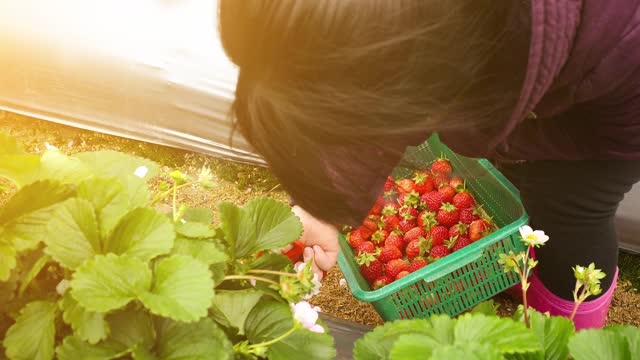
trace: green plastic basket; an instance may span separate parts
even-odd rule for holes
[[[439,141],[436,135],[420,146],[408,149],[401,162],[392,174],[396,178],[408,175],[416,169],[426,169],[438,155],[443,154],[450,160],[456,174],[466,180],[466,186],[493,219],[499,229],[490,235],[378,290],[373,290],[359,272],[359,268],[354,259],[354,253],[344,236],[339,237],[341,249],[338,262],[352,293],[358,300],[371,303],[385,321],[413,318],[425,318],[435,314],[457,315],[516,284],[519,281],[513,273],[505,273],[498,261],[500,254],[505,254],[511,251],[518,252],[526,249],[519,239],[519,227],[528,224],[528,217],[520,200],[518,190],[487,160],[462,157],[456,154]]]

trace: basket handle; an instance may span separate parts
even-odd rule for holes
[[[449,273],[459,269],[481,258],[484,254],[484,248],[475,253],[465,257],[463,262],[456,262],[448,263],[439,268],[433,270],[432,275],[426,277],[421,280],[428,282],[432,282],[440,278],[443,271],[444,272]]]

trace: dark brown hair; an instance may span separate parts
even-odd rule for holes
[[[285,188],[300,205],[315,216],[333,223],[358,222],[373,203],[382,183],[406,146],[418,144],[434,132],[462,128],[494,128],[504,122],[517,100],[525,72],[528,50],[528,9],[518,0],[220,0],[219,14],[222,43],[228,55],[240,70],[233,110],[233,115],[242,134],[265,159]]]

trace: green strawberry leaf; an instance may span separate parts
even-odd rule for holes
[[[60,310],[63,312],[63,319],[65,323],[69,324],[78,338],[91,344],[95,344],[107,338],[110,330],[106,321],[104,313],[87,311],[75,301],[68,290],[59,303]]]
[[[158,358],[148,349],[144,347],[138,346],[136,346],[131,352],[132,358],[135,360],[158,360]]]
[[[590,329],[577,332],[574,336],[569,339],[569,352],[574,360],[591,360],[614,359],[631,359],[629,344],[625,335],[621,333],[613,331],[605,331],[601,329]]]
[[[249,268],[254,269],[264,269],[280,271],[280,270],[284,270],[285,267],[292,265],[291,260],[286,256],[281,254],[273,253],[268,252],[263,254],[258,258],[254,260],[249,263]]]
[[[298,329],[290,335],[268,347],[267,355],[270,360],[304,359],[313,360],[334,359],[336,355],[333,338],[327,334],[318,334],[305,329]],[[293,328],[294,322],[291,310],[289,305],[273,301],[261,301],[250,312],[245,322],[245,330],[247,338],[251,343],[256,344],[275,339]]]
[[[17,266],[16,259],[16,251],[14,247],[1,241],[0,242],[0,282],[8,281],[11,276],[12,270]]]
[[[471,344],[467,345],[456,345],[458,346],[451,345],[439,347],[434,350],[430,359],[438,360],[441,359],[453,359],[476,360],[502,360],[504,357],[499,350],[488,345],[476,344]],[[392,355],[392,359],[409,359],[406,357],[400,357],[402,356],[394,357]]]
[[[68,156],[58,150],[52,149],[54,150],[47,150],[40,159],[40,166],[35,174],[35,178],[32,180],[57,180],[63,183],[72,184],[77,184],[84,180],[89,178],[94,175],[90,168],[88,167],[76,158]]]
[[[19,252],[35,248],[45,239],[47,232],[47,225],[52,213],[60,203],[74,195],[73,189],[67,185],[63,185],[53,181],[41,181],[22,187],[2,208],[0,214],[0,234],[0,241],[11,245]]]
[[[228,270],[228,267],[226,263],[216,263],[210,266],[209,268],[212,273],[212,277],[215,285],[216,286],[220,284],[224,281],[224,277],[225,277]]]
[[[99,224],[100,234],[102,238],[107,238],[122,217],[130,210],[129,205],[129,200],[124,190],[124,186],[115,178],[110,179],[102,178],[93,178],[81,182],[78,187],[77,196],[90,202],[95,210],[97,219]]]
[[[415,359],[420,358],[429,359],[436,348],[448,345],[443,345],[431,337],[423,334],[404,334],[399,336],[392,346],[388,354],[388,359]]]
[[[104,245],[104,252],[111,252],[117,254],[125,254],[134,256],[146,262],[157,256],[166,254],[170,252],[174,242],[175,234],[172,223],[164,216],[149,208],[137,208],[126,214],[120,221],[109,238]]]
[[[605,328],[606,331],[612,332],[625,337],[629,345],[629,353],[632,354],[632,360],[640,360],[640,328],[633,326],[629,325],[625,326],[620,325],[616,325]]]
[[[137,174],[144,176],[137,176],[145,181],[157,176],[159,172],[159,168],[157,164],[147,159],[140,157],[120,152],[106,150],[108,151],[99,151],[79,153],[72,156],[84,164],[91,172],[100,177],[115,177],[120,179],[124,182],[130,175],[135,175],[138,168],[142,167],[146,167],[146,172]]]
[[[228,246],[232,251],[232,259],[236,258],[235,250],[238,234],[240,222],[243,215],[243,210],[231,203],[223,202],[218,205],[218,210],[221,227],[226,242]]]
[[[550,317],[531,309],[529,311],[531,328],[538,341],[542,350],[539,354],[539,359],[552,360],[562,360],[567,359],[568,353],[568,340],[574,333],[574,327],[571,321],[563,317]]]
[[[54,181],[39,181],[22,188],[10,199],[4,205],[0,211],[0,224],[6,224],[18,220],[22,217],[43,209],[47,209],[75,195],[74,191],[69,185],[64,185]]]
[[[432,325],[429,320],[421,319],[408,321],[404,320],[390,322],[386,323],[382,326],[377,327],[372,331],[368,333],[362,338],[356,341],[353,353],[355,359],[362,360],[388,359],[395,341],[402,335],[423,334],[435,333]],[[445,316],[440,316],[452,322],[454,321]]]
[[[189,323],[177,322],[167,319],[157,319],[156,328],[158,336],[157,340],[156,349],[157,358],[161,360],[211,359],[222,360],[229,360],[233,358],[233,354],[232,345],[223,331],[209,318],[204,318],[197,322]]]
[[[209,265],[226,262],[229,257],[212,242],[205,240],[196,240],[185,238],[178,236],[175,240],[172,252],[174,254],[190,256],[199,261],[207,265]]]
[[[30,268],[28,272],[21,274],[20,282],[19,295],[22,296],[24,292],[32,281],[35,279],[40,272],[52,259],[50,256],[42,254],[42,251],[37,251],[38,257],[37,259]]]
[[[4,133],[0,133],[0,176],[8,179],[15,183],[18,187],[22,186],[28,183],[32,180],[34,172],[38,169],[40,162],[40,158],[36,155],[27,154],[21,144],[19,144],[15,138]]]
[[[136,348],[145,349],[149,349],[155,344],[156,338],[156,333],[152,316],[144,310],[125,309],[107,315],[107,321],[111,330],[110,340],[114,341],[122,345],[123,348],[132,349]]]
[[[139,259],[128,255],[120,255],[108,254],[106,255],[98,255],[78,267],[71,280],[71,295],[77,300],[80,305],[89,311],[100,312],[106,312],[124,307],[125,305],[150,289],[152,276],[151,271],[147,265]]]
[[[229,325],[238,329],[238,334],[243,336],[245,321],[249,313],[262,297],[263,292],[255,289],[245,289],[232,291],[221,290],[217,292],[214,298],[213,307],[219,311],[218,314],[222,314],[228,321]]]
[[[207,208],[188,208],[183,216],[184,221],[193,222],[209,225],[213,222],[214,215],[212,210]]]
[[[242,210],[242,215],[239,222],[237,232],[237,238],[235,242],[235,249],[237,257],[244,257],[255,253],[261,250],[276,249],[281,248],[299,239],[302,234],[302,225],[300,219],[292,213],[290,208],[285,204],[270,198],[260,198],[249,202]]]
[[[129,201],[128,209],[133,209],[139,207],[145,207],[150,201],[150,195],[148,185],[144,180],[134,175],[129,175],[126,179],[122,179],[121,182],[123,184],[125,193]]]
[[[155,268],[154,275],[154,284],[150,291],[140,295],[140,300],[152,313],[180,321],[188,322],[197,320],[207,315],[207,311],[212,303],[214,292],[214,284],[211,273],[206,265],[189,256],[179,255],[173,255],[160,261]]]
[[[175,230],[178,234],[188,238],[194,238],[198,239],[209,238],[215,236],[215,230],[211,229],[208,225],[202,223],[194,222],[179,222],[175,224]]]
[[[488,316],[497,315],[497,310],[499,306],[499,305],[495,303],[492,299],[490,299],[479,304],[472,309],[471,313],[476,314],[483,314]]]
[[[63,266],[69,269],[75,269],[88,259],[101,252],[101,247],[97,222],[93,206],[88,200],[77,198],[73,198],[66,201],[58,207],[52,216],[48,224],[45,253],[49,255]]]
[[[62,344],[57,347],[56,350],[57,359],[62,360],[75,360],[79,359],[90,360],[105,360],[118,359],[127,354],[130,350],[125,348],[121,345],[111,340],[104,341],[94,345],[85,342],[75,335],[71,335],[64,338]]]
[[[455,344],[466,344],[471,343],[486,344],[497,349],[502,353],[525,353],[541,351],[541,347],[533,333],[526,328],[524,324],[512,321],[511,319],[501,318],[493,316],[491,317],[480,314],[466,314],[459,317],[454,330]]]
[[[48,360],[53,358],[54,350],[55,328],[55,320],[57,312],[57,307],[55,303],[46,301],[34,301],[23,307],[15,323],[7,331],[3,344],[6,349],[6,353],[7,357],[13,360]]]

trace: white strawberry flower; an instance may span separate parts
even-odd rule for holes
[[[549,240],[549,236],[548,236],[541,230],[534,230],[529,226],[523,226],[518,229],[522,238],[523,242],[531,246],[543,245]]]
[[[318,274],[314,273],[312,278],[311,281],[312,282],[314,286],[309,293],[303,296],[302,295],[302,299],[307,300],[319,294],[322,286],[322,284],[318,275]],[[298,262],[298,263],[294,265],[295,272],[299,274],[305,271],[307,264],[308,263],[302,262]]]
[[[339,285],[342,286],[346,286],[347,284],[347,283],[346,279],[342,278],[339,281]]]
[[[316,333],[324,333],[324,329],[321,325],[317,324],[318,317],[318,312],[321,312],[320,308],[316,306],[314,307],[306,301],[302,301],[295,304],[290,304],[294,317],[295,321],[301,324],[304,328]]]
[[[147,174],[148,172],[148,168],[145,166],[141,166],[137,168],[136,168],[134,172],[134,175],[140,178],[144,178]]]

